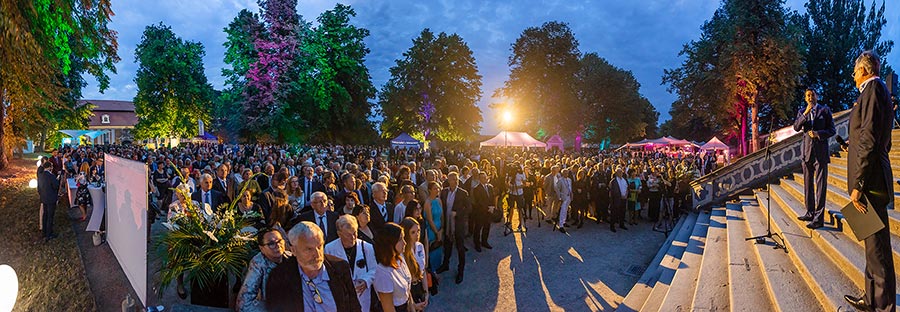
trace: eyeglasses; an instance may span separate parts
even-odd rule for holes
[[[313,297],[316,303],[318,304],[322,304],[323,300],[316,285],[310,280],[305,280],[306,283],[308,287],[312,288],[313,292]]]
[[[272,241],[268,243],[263,244],[263,246],[273,249],[274,249],[278,247],[283,243],[283,239],[277,239],[279,240]]]

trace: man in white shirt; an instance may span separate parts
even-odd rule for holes
[[[350,215],[343,215],[337,220],[336,225],[339,239],[325,245],[323,253],[337,257],[349,262],[351,274],[355,290],[363,312],[371,311],[371,286],[373,285],[377,263],[375,259],[374,246],[357,238],[358,223],[355,217]]]

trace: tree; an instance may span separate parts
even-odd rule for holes
[[[209,124],[209,110],[212,104],[213,90],[205,75],[202,59],[205,53],[201,43],[182,40],[174,34],[171,27],[161,24],[146,26],[141,41],[136,48],[135,56],[139,66],[135,79],[138,90],[134,99],[135,111],[139,120],[135,128],[135,138],[140,139],[167,137],[190,137],[197,135],[197,123],[199,119]]]
[[[876,2],[872,0],[872,6],[867,15],[865,4],[859,0],[811,0],[806,4],[808,21],[804,36],[808,46],[806,61],[807,76],[805,80],[808,86],[819,92],[819,104],[827,105],[835,112],[848,109],[856,99],[855,83],[852,78],[853,67],[857,56],[864,50],[872,50],[882,57],[882,64],[886,63],[888,55],[894,45],[892,40],[881,41],[881,31],[887,22],[884,16],[885,5],[883,0],[880,7],[876,11]],[[887,69],[885,65],[881,67]]]
[[[245,125],[252,137],[265,142],[281,142],[297,137],[297,130],[301,116],[295,114],[296,110],[287,109],[285,103],[292,98],[292,90],[283,86],[293,79],[298,79],[306,73],[305,69],[297,67],[297,60],[304,57],[299,47],[309,27],[307,23],[302,22],[296,10],[297,0],[260,0],[259,4],[265,30],[254,41],[257,57],[246,72],[247,86],[244,93],[245,100],[243,112]]]
[[[428,140],[434,136],[443,141],[461,141],[472,138],[480,132],[481,111],[476,104],[481,96],[481,78],[472,52],[462,38],[458,35],[441,33],[436,36],[426,27],[414,41],[412,45],[390,70],[391,77],[381,90],[379,98],[380,113],[385,117],[381,127],[383,137],[390,138],[405,132],[420,139]]]
[[[512,102],[518,116],[522,116],[523,128],[529,132],[542,134],[561,133],[576,133],[585,122],[584,114],[578,109],[581,107],[576,88],[576,76],[581,67],[578,43],[568,24],[554,21],[545,23],[540,27],[526,28],[512,46],[508,62],[510,74],[503,87],[495,91],[494,96],[507,98]]]
[[[687,57],[680,68],[665,71],[662,82],[670,85],[669,90],[678,93],[678,99],[672,106],[673,121],[680,127],[701,122],[709,129],[726,126],[734,121],[741,126],[737,131],[743,145],[749,119],[750,151],[758,149],[758,138],[761,125],[759,119],[760,115],[784,118],[797,93],[797,82],[804,73],[800,52],[801,35],[798,14],[788,13],[780,0],[724,0],[712,19],[703,24],[701,39],[687,44],[680,54]]]
[[[631,139],[642,138],[655,135],[655,130],[659,114],[646,98],[639,93],[640,83],[636,80],[631,72],[615,67],[595,53],[587,53],[580,59],[580,68],[576,76],[580,111],[584,113],[583,123],[588,141],[598,142],[607,139],[614,143],[623,143]]]
[[[86,72],[96,77],[103,91],[108,85],[107,71],[116,72],[113,64],[119,60],[116,54],[116,33],[107,27],[112,11],[108,0],[84,1],[30,1],[0,0],[0,74],[0,171],[8,166],[8,155],[15,140],[22,137],[29,127],[26,123],[37,123],[58,110],[65,109],[64,99],[70,90],[66,87],[74,85],[59,81],[75,72],[79,74]],[[78,62],[77,67],[73,69],[73,62]]]
[[[337,4],[334,9],[323,12],[317,19],[319,24],[301,44],[302,49],[307,56],[299,67],[313,69],[292,83],[291,90],[304,90],[304,96],[295,97],[299,102],[300,116],[306,116],[304,124],[308,126],[305,132],[312,143],[343,143],[358,144],[369,143],[378,136],[374,126],[370,120],[373,104],[369,101],[375,97],[376,90],[364,62],[369,50],[365,45],[364,40],[369,34],[369,30],[351,25],[349,19],[357,14],[349,5]]]
[[[243,133],[244,135],[244,121],[242,115],[247,82],[246,75],[252,65],[256,62],[258,54],[254,42],[264,30],[257,14],[245,9],[240,11],[234,19],[224,30],[227,35],[226,42],[222,45],[226,48],[224,62],[231,67],[222,69],[222,74],[225,78],[225,89],[216,99],[214,114],[214,125],[229,137],[234,138]]]

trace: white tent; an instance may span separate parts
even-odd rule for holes
[[[703,150],[723,150],[728,151],[729,149],[728,145],[727,145],[722,142],[716,137],[714,137],[700,147]]]
[[[494,137],[486,141],[480,143],[480,147],[490,146],[493,147],[505,146],[524,147],[532,147],[545,148],[546,144],[535,139],[525,132],[516,132],[502,131]]]

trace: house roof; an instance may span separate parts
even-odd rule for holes
[[[121,112],[134,112],[135,110],[134,103],[131,101],[107,100],[79,100],[77,104],[82,105],[88,103],[92,104],[96,106],[94,110],[95,112],[99,111],[110,112],[120,111]]]

